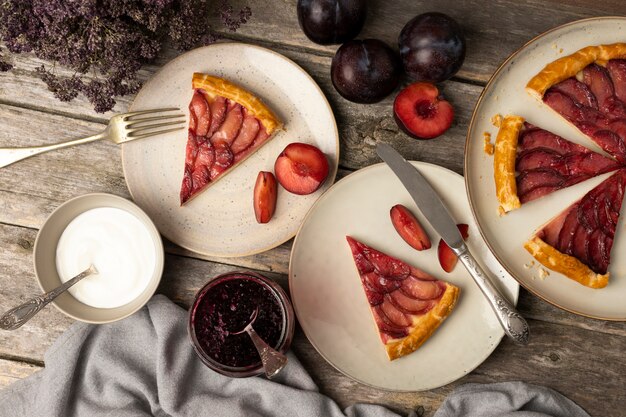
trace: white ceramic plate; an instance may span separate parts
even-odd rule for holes
[[[358,171],[341,180],[319,199],[307,216],[294,242],[290,264],[290,290],[297,317],[308,339],[323,357],[341,372],[362,383],[384,389],[399,391],[429,390],[444,385],[462,377],[483,362],[496,347],[504,333],[490,307],[468,273],[459,263],[450,275],[441,269],[437,256],[438,236],[420,214],[407,191],[386,165],[378,164]],[[431,338],[414,353],[390,362],[380,340],[346,238],[347,234],[373,247],[416,266],[435,276],[457,285],[461,290],[457,307]],[[517,300],[519,287],[513,278],[503,272],[482,241],[471,215],[462,176],[435,165],[413,162],[443,199],[458,222],[470,224],[468,246],[482,265],[499,274],[497,284],[511,300]],[[404,204],[417,215],[433,242],[431,249],[419,252],[413,249],[400,238],[390,221],[389,211],[394,204]]]
[[[319,196],[332,184],[336,175],[339,155],[337,127],[331,108],[318,86],[306,72],[295,63],[279,54],[264,48],[240,43],[221,43],[190,51],[169,62],[144,85],[131,106],[131,110],[178,106],[188,115],[188,105],[192,95],[191,80],[193,72],[203,72],[227,78],[261,97],[285,123],[285,130],[209,189],[181,208],[179,204],[179,193],[183,174],[187,131],[183,130],[147,139],[127,143],[122,146],[123,167],[127,184],[134,201],[150,216],[162,234],[175,243],[190,250],[208,255],[229,257],[250,255],[270,249],[293,237],[306,213]],[[273,171],[274,162],[279,153],[291,142],[311,143],[321,149],[329,158],[330,172],[325,184],[316,192],[307,196],[296,196],[279,187],[277,208],[274,216],[268,224],[261,225],[256,222],[253,209],[253,188],[259,171]]]
[[[589,289],[562,275],[552,271],[548,277],[541,279],[538,266],[526,268],[534,260],[523,247],[523,243],[541,226],[606,178],[607,174],[562,190],[528,204],[502,217],[498,216],[493,175],[493,157],[485,154],[483,150],[483,132],[491,132],[494,142],[498,130],[491,124],[490,119],[495,114],[519,114],[530,122],[599,152],[598,147],[548,107],[532,97],[524,89],[529,79],[547,64],[558,58],[572,53],[585,46],[626,41],[626,17],[588,19],[561,26],[536,38],[510,57],[494,75],[485,89],[476,107],[468,134],[466,146],[465,172],[468,195],[475,218],[486,241],[500,262],[525,288],[549,302],[566,310],[582,315],[610,320],[626,320],[626,304],[623,299],[626,292],[626,257],[617,255],[626,251],[626,232],[622,218],[618,226],[609,270],[611,274],[609,285],[603,289]]]

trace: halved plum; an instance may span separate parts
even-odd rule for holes
[[[274,169],[278,182],[288,191],[294,194],[305,195],[313,193],[321,186],[328,176],[329,170],[329,165],[325,154],[316,147],[312,145],[303,143],[291,143],[283,150],[276,160]]]
[[[451,104],[440,95],[439,91],[435,85],[423,82],[418,82],[409,85],[399,92],[394,101],[394,117],[399,127],[409,135],[418,139],[431,139],[439,136],[449,129],[454,118],[454,110]]]

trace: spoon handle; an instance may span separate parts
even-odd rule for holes
[[[92,274],[98,272],[92,264],[89,268],[67,282],[44,294],[35,297],[18,306],[7,311],[0,319],[0,328],[7,330],[15,330],[23,325],[48,304],[65,291],[82,279]]]
[[[287,363],[287,358],[285,355],[269,346],[254,330],[251,325],[248,325],[245,330],[247,331],[261,358],[266,376],[270,378],[274,377]]]

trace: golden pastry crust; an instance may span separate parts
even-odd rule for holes
[[[615,43],[615,44],[591,46],[585,47],[574,53],[556,60],[550,63],[529,81],[526,87],[527,91],[531,94],[541,98],[550,87],[566,79],[574,76],[579,72],[592,63],[596,62],[600,65],[605,65],[610,59],[626,58],[626,43]]]
[[[211,99],[216,96],[221,96],[238,103],[244,107],[262,123],[267,133],[270,135],[276,130],[282,128],[283,124],[265,103],[264,103],[257,97],[248,91],[237,85],[225,79],[201,73],[193,73],[192,83],[193,89],[202,89],[205,93]]]
[[[514,209],[521,207],[521,203],[518,197],[515,173],[515,167],[517,152],[518,137],[524,122],[524,118],[513,115],[507,115],[502,121],[495,143],[494,164],[494,176],[497,198],[500,204],[499,211],[501,215]]]
[[[446,282],[447,287],[438,304],[426,314],[417,317],[413,323],[413,329],[408,336],[397,341],[390,341],[385,346],[389,359],[394,360],[410,353],[416,350],[426,341],[453,310],[457,301],[461,289]]]
[[[535,236],[524,244],[525,249],[539,262],[548,268],[564,275],[588,287],[596,289],[605,287],[608,283],[609,277],[609,272],[603,275],[593,272],[590,268],[574,257],[563,253],[545,242],[540,238]]]

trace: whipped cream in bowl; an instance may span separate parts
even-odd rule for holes
[[[34,252],[35,273],[42,291],[48,291],[69,280],[93,264],[99,273],[83,279],[52,303],[65,314],[78,320],[93,323],[106,323],[124,318],[141,308],[156,291],[162,275],[164,253],[161,239],[158,231],[150,219],[138,206],[123,198],[108,194],[87,194],[68,201],[55,210],[46,221],[40,230],[35,243]]]

